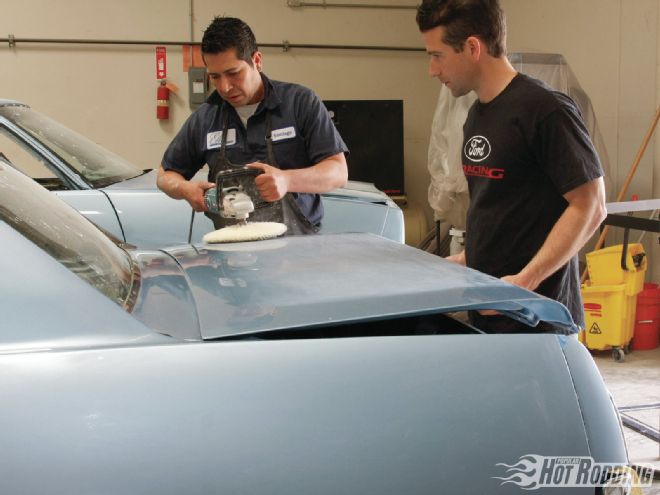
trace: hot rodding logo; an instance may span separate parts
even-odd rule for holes
[[[650,486],[653,478],[653,466],[640,466],[642,472],[638,473],[626,465],[601,463],[595,462],[593,458],[583,456],[575,457],[542,456],[529,454],[520,457],[517,463],[512,465],[501,463],[496,464],[505,470],[503,476],[493,478],[500,480],[502,485],[512,484],[524,490],[534,490],[542,488],[572,487],[643,487]]]

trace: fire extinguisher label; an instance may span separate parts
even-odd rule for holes
[[[207,149],[216,149],[221,147],[222,139],[222,131],[215,131],[207,134]],[[236,144],[236,128],[231,128],[227,130],[227,134],[226,145],[231,146]]]
[[[158,46],[156,49],[156,77],[158,80],[165,79],[167,75],[166,70],[166,47],[162,46]]]

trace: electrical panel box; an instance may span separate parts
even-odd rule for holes
[[[190,108],[194,110],[206,101],[209,88],[207,73],[205,67],[189,67],[188,71],[189,87],[189,100]]]
[[[403,135],[403,100],[323,100],[337,129],[349,148],[350,153],[347,158],[349,174],[349,179],[373,183],[379,189],[391,196],[404,196],[404,158]]]

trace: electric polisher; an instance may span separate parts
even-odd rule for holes
[[[287,228],[284,224],[277,222],[248,222],[249,215],[258,209],[271,207],[275,204],[261,200],[254,178],[264,171],[245,167],[220,171],[216,177],[216,185],[205,192],[205,201],[209,212],[217,214],[224,218],[237,220],[236,224],[221,228],[204,236],[203,241],[209,243],[232,242],[266,239],[276,237],[283,234]]]

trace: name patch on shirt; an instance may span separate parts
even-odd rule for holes
[[[222,131],[218,131],[214,132],[207,133],[207,149],[216,149],[221,147],[222,139]],[[226,146],[230,146],[236,144],[236,128],[232,128],[227,130]]]
[[[284,140],[291,139],[296,137],[296,132],[294,126],[284,128],[272,130],[271,136],[272,142],[276,142]]]

